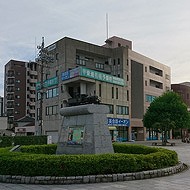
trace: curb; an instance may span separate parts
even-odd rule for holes
[[[52,184],[60,184],[64,185],[73,184],[82,184],[93,183],[110,182],[125,181],[140,180],[153,178],[167,176],[175,174],[183,171],[188,169],[187,165],[183,163],[179,163],[179,164],[175,166],[162,169],[145,171],[133,173],[112,174],[104,175],[98,175],[78,176],[63,177],[47,176],[32,176],[34,177],[26,176],[20,176],[4,175],[0,175],[0,182],[6,183],[23,184],[39,184],[43,185]]]

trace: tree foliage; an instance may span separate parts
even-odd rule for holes
[[[166,132],[172,129],[183,128],[190,128],[190,115],[187,109],[187,105],[183,102],[182,98],[176,93],[171,91],[168,91],[154,100],[150,105],[147,111],[144,116],[143,121],[145,127],[150,128],[155,128],[159,129],[162,133],[166,134]]]

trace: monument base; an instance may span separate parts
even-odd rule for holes
[[[60,115],[64,116],[59,136],[58,144],[56,154],[97,154],[110,153],[114,153],[112,144],[111,137],[107,124],[106,126],[107,120],[106,114],[108,113],[109,109],[106,105],[89,104],[84,105],[61,108]]]

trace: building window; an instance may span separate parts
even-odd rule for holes
[[[58,57],[59,53],[56,53],[56,57],[55,55],[56,59],[57,61],[58,59]]]
[[[113,60],[113,65],[117,64],[116,63],[116,60],[114,58]]]
[[[145,79],[145,86],[147,86],[147,81]]]
[[[145,72],[147,72],[147,67],[145,65]]]
[[[104,104],[109,107],[109,114],[114,114],[114,105],[108,104]]]
[[[189,93],[187,93],[187,99],[189,99]]]
[[[116,98],[117,100],[119,95],[118,92],[118,88],[116,88]]]
[[[37,108],[37,120],[41,119],[40,118],[40,108]]]
[[[53,90],[51,89],[49,90],[48,90],[46,94],[47,98],[52,98],[53,96]]]
[[[49,107],[46,107],[46,115],[49,115]]]
[[[129,115],[129,108],[127,106],[123,106],[117,105],[116,108],[116,114],[123,115]]]
[[[118,58],[118,65],[120,65],[120,58]]]
[[[56,70],[56,76],[58,76],[58,70]]]
[[[159,88],[159,89],[163,89],[163,83],[156,81],[150,79],[149,81],[149,85],[152,87]]]
[[[50,106],[46,107],[46,113],[47,117],[49,115],[54,115],[58,114],[58,105],[53,105],[55,106]]]
[[[114,98],[114,87],[112,87],[112,98]]]
[[[53,115],[56,115],[58,112],[58,106],[56,104],[54,107],[53,105],[52,111]]]
[[[129,91],[127,89],[127,101],[129,101]]]
[[[58,96],[58,88],[54,88],[52,89],[53,93],[52,91],[52,96],[54,97]]]
[[[102,94],[101,93],[101,84],[99,84],[99,96],[100,98]]]
[[[146,102],[150,102],[149,103],[153,102],[153,100],[157,97],[155,96],[154,96],[146,94]]]
[[[116,66],[114,64],[113,69],[113,75],[116,76]]]
[[[167,74],[166,73],[165,78],[168,80],[170,80],[170,76]]]
[[[41,98],[41,93],[39,91],[37,94],[37,100],[40,100]]]
[[[46,93],[46,97],[47,99],[52,98],[58,96],[58,88],[56,87],[57,88],[48,89]]]
[[[149,67],[150,74],[151,73],[162,77],[163,75],[163,71],[157,68],[150,66]]]
[[[113,105],[109,105],[109,113],[112,114],[114,113],[114,106]]]
[[[80,56],[78,55],[76,55],[76,63],[77,65],[81,65],[85,66],[86,64],[86,60],[84,59],[80,59]]]
[[[104,67],[104,64],[100,63],[96,63],[95,66],[95,68],[100,69],[102,69],[103,71]]]
[[[53,107],[51,106],[47,107],[50,109],[48,109],[49,115],[53,115]]]

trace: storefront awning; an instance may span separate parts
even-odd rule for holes
[[[111,130],[116,130],[118,129],[114,126],[110,126],[112,127],[108,127],[110,131]]]

